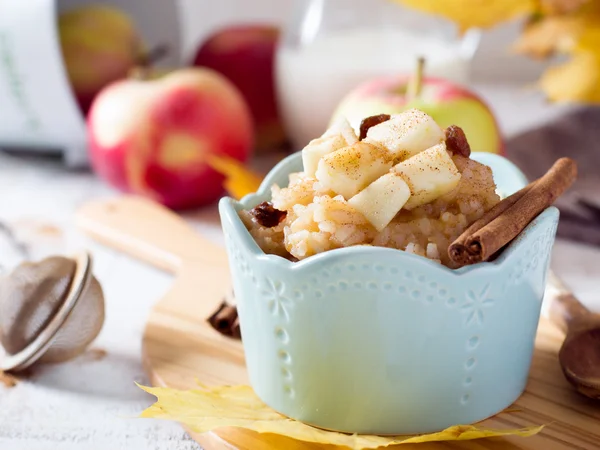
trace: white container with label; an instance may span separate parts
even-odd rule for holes
[[[88,162],[85,120],[79,109],[69,83],[63,61],[58,37],[57,18],[60,11],[93,1],[19,0],[0,0],[0,147],[18,151],[22,149],[47,153],[63,153],[66,164],[72,167],[86,166]],[[151,47],[160,43],[169,46],[170,54],[160,65],[173,65],[180,62],[180,35],[176,1],[146,0],[140,2],[122,0],[106,2],[119,7],[134,19],[147,45]]]

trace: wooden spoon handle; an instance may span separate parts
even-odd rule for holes
[[[100,242],[155,266],[175,273],[186,263],[209,261],[215,263],[225,261],[226,257],[224,250],[205,239],[176,214],[170,210],[152,201],[137,196],[125,196],[107,200],[101,200],[87,203],[76,212],[76,225],[86,233]]]
[[[548,282],[554,290],[549,309],[549,318],[553,323],[566,333],[571,328],[583,324],[591,316],[591,312],[586,308],[560,280],[551,270],[548,276]]]

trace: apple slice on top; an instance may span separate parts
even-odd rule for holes
[[[355,144],[327,154],[320,159],[316,173],[316,178],[326,190],[330,190],[348,199],[352,197],[379,177],[389,171],[393,164],[393,159],[390,153],[385,148],[361,142]]]
[[[327,154],[340,149],[354,144],[358,142],[358,138],[354,130],[347,120],[344,118],[334,124],[319,138],[312,140],[302,151],[302,156],[304,172],[309,176],[314,177],[317,169],[318,164],[321,158]]]
[[[348,145],[352,145],[358,142],[359,139],[354,129],[351,125],[346,118],[342,118],[337,121],[324,133],[324,137],[336,135],[342,135],[348,144]]]
[[[396,159],[404,160],[445,140],[445,136],[444,132],[437,124],[432,117],[421,111],[416,109],[412,109],[393,116],[388,120],[370,128],[364,141],[376,145],[384,146],[393,154]]]
[[[317,170],[318,165],[321,158],[330,153],[348,146],[347,142],[342,135],[339,134],[335,135],[325,136],[312,140],[302,151],[303,166],[305,174],[310,177],[314,177]]]
[[[363,214],[368,221],[379,231],[383,230],[393,219],[402,208],[409,210],[430,202],[446,194],[456,187],[462,177],[447,151],[445,144],[442,142],[394,166],[390,172],[382,176],[348,200],[348,204]]]
[[[408,184],[405,182],[400,173],[390,172],[380,177],[360,192],[348,200],[348,204],[358,211],[362,213],[369,222],[380,232],[389,224],[410,198],[411,194]]]
[[[446,194],[456,187],[462,176],[447,150],[445,133],[430,116],[419,110],[413,109],[397,115],[368,129],[365,140],[359,141],[353,129],[345,119],[336,123],[320,138],[312,141],[302,152],[304,168],[307,175],[315,177],[324,189],[344,197],[350,206],[361,213],[379,231],[383,230],[402,208],[409,210],[428,203]]]
[[[462,177],[446,148],[446,144],[442,142],[394,166],[392,171],[398,173],[410,187],[411,196],[403,207],[409,210],[428,203],[449,192],[456,187]]]

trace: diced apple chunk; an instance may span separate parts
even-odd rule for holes
[[[443,130],[439,127],[432,117],[419,110],[412,109],[394,116],[389,120],[370,128],[364,141],[384,146],[398,158],[402,160],[406,159],[443,141],[445,137]]]
[[[353,128],[345,118],[337,120],[320,138],[312,140],[302,151],[302,156],[304,171],[308,176],[314,177],[320,159],[324,156],[329,153],[354,144],[358,142],[358,138]]]
[[[316,177],[323,187],[341,195],[346,199],[350,198],[389,170],[392,166],[392,157],[386,149],[363,142],[359,142],[351,146],[327,154],[319,161],[316,173]]]
[[[302,158],[304,171],[306,175],[314,177],[319,163],[320,159],[327,154],[345,147],[348,145],[345,139],[339,134],[337,134],[312,140],[302,151]]]
[[[348,204],[363,214],[368,221],[379,231],[382,231],[392,220],[405,204],[411,195],[409,187],[399,173],[391,172],[380,177],[360,192],[348,200]]]
[[[461,178],[461,175],[446,149],[445,143],[441,143],[430,148],[394,166],[392,170],[400,175],[409,186],[411,193],[411,197],[403,207],[409,210],[430,202],[447,193],[456,187]]]
[[[347,145],[353,145],[359,141],[358,137],[354,129],[351,125],[346,118],[343,117],[335,121],[330,127],[323,135],[323,137],[326,137],[341,134],[347,142]]]

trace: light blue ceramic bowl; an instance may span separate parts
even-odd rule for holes
[[[266,178],[258,193],[237,201],[225,197],[219,204],[237,302],[250,384],[263,401],[282,414],[319,427],[352,433],[407,434],[436,431],[451,425],[473,423],[501,411],[515,401],[524,390],[530,366],[550,255],[558,220],[558,210],[552,206],[543,212],[494,261],[451,270],[417,255],[391,249],[372,247],[353,247],[329,251],[296,263],[262,252],[237,216],[237,211],[269,199],[271,184],[287,185],[287,174],[303,169],[299,152],[279,163]],[[496,184],[507,195],[527,184],[524,175],[508,160],[491,154],[475,153],[471,157],[492,167]]]

